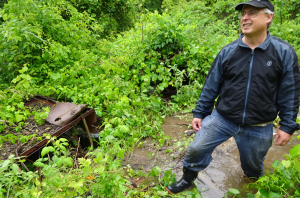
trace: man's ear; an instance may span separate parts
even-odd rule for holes
[[[274,14],[268,14],[267,17],[267,23],[270,23],[272,21]]]

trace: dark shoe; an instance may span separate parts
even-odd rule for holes
[[[186,189],[192,186],[192,185],[194,181],[197,177],[198,176],[198,172],[189,170],[185,168],[183,168],[183,175],[181,179],[179,181],[172,184],[166,187],[166,190],[172,194],[175,194],[181,192]]]

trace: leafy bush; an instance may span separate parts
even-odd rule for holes
[[[17,131],[26,126],[26,119],[34,114],[40,123],[48,112],[29,112],[23,102],[33,94],[45,95],[61,100],[84,104],[94,108],[96,112],[103,120],[103,130],[98,141],[99,149],[80,161],[80,168],[75,170],[67,167],[57,167],[57,161],[50,161],[44,157],[40,162],[45,164],[42,174],[46,175],[47,187],[39,181],[29,182],[27,187],[35,196],[47,193],[77,196],[75,192],[81,195],[88,193],[106,193],[107,197],[114,195],[123,197],[127,183],[126,176],[120,166],[120,159],[124,158],[124,153],[130,152],[136,143],[143,138],[152,136],[161,146],[167,138],[163,134],[161,126],[164,117],[174,111],[191,109],[196,103],[207,74],[214,59],[222,47],[238,38],[240,30],[234,6],[237,2],[232,0],[224,1],[190,1],[166,0],[162,2],[163,13],[141,11],[140,2],[126,1],[104,1],[102,5],[97,1],[54,0],[50,1],[24,0],[10,0],[0,11],[3,21],[0,25],[0,102],[0,141],[15,141],[17,136],[11,138],[8,134],[12,127]],[[293,44],[297,54],[300,54],[298,33],[300,25],[298,17],[283,18],[276,14],[270,32]],[[286,12],[292,9],[284,6],[295,5],[285,0],[275,2],[276,8]],[[164,92],[169,89],[176,89],[176,94],[168,101],[162,97]],[[162,195],[162,185],[172,181],[160,180],[159,185],[152,193],[156,196]],[[129,29],[106,40],[102,38],[110,32],[120,32]],[[158,169],[151,173],[154,177],[158,177]],[[51,180],[50,175],[55,175],[59,179]],[[70,160],[70,156],[66,155],[62,160]],[[99,188],[104,186],[108,191],[104,192]],[[141,195],[141,192],[130,192],[134,194]],[[148,1],[144,1],[144,9]],[[297,10],[296,4],[292,11]],[[107,5],[111,5],[110,12]],[[118,12],[120,5],[122,9]]]
[[[277,160],[274,161],[272,166],[273,170],[273,173],[260,177],[255,183],[251,183],[244,186],[248,192],[249,191],[255,189],[259,190],[253,195],[247,192],[247,198],[263,198],[268,197],[273,198],[288,197],[299,197],[300,195],[299,186],[300,188],[300,144],[299,144],[290,149],[290,153],[286,155],[286,160],[279,161]],[[241,197],[240,193],[237,189],[233,189],[227,193],[231,195],[235,195]],[[297,137],[300,139],[300,136]]]
[[[104,38],[114,33],[119,33],[126,30],[130,29],[133,25],[135,20],[135,16],[136,10],[134,2],[129,0],[88,0],[67,0],[72,3],[80,13],[88,13],[92,17],[100,24],[101,30],[97,31],[92,25],[88,26],[90,30]]]
[[[0,27],[1,34],[0,39],[0,55],[1,65],[0,69],[1,77],[1,83],[9,83],[12,79],[18,75],[18,71],[26,64],[29,69],[28,74],[33,77],[36,83],[44,81],[48,78],[55,80],[60,77],[59,73],[63,71],[73,70],[81,64],[88,65],[96,58],[94,54],[90,52],[90,47],[96,44],[96,35],[91,34],[87,27],[94,19],[85,14],[80,13],[69,3],[63,0],[49,1],[48,2],[28,0],[22,1],[14,0],[10,0],[4,7],[0,14],[5,22]],[[61,13],[68,9],[71,16],[69,20],[64,20]],[[97,31],[100,27],[95,23],[91,26]]]

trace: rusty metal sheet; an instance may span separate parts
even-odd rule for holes
[[[81,112],[86,108],[86,105],[82,104],[78,105],[76,105],[73,103],[65,103],[57,102],[55,106],[56,107],[51,108],[47,119],[46,120],[50,123],[56,125],[63,126],[67,124]]]
[[[96,113],[93,113],[89,115],[85,118],[89,131],[91,132],[89,133],[96,133],[96,129],[93,125],[93,123],[96,123],[97,119]]]
[[[82,117],[86,118],[86,117],[90,116],[92,117],[96,116],[94,109],[89,109],[81,115],[83,117],[79,116],[74,120],[58,129],[59,130],[52,135],[58,137],[70,130],[72,129],[75,124],[81,121],[82,121]],[[28,157],[36,152],[45,146],[48,141],[48,139],[44,139],[26,151],[20,154],[20,156],[24,156]]]
[[[69,131],[73,128],[75,124],[81,122],[84,117],[91,133],[96,133],[96,128],[92,125],[97,121],[97,117],[95,111],[91,108],[87,108],[87,106],[83,104],[79,105],[76,105],[72,103],[63,103],[57,102],[53,99],[37,95],[25,103],[25,105],[30,107],[39,104],[51,107],[47,120],[49,123],[61,126],[56,132],[51,135],[58,137],[65,133]],[[27,150],[20,154],[20,156],[26,156],[26,158],[30,156],[44,147],[48,141],[48,139],[44,139]],[[83,114],[79,116],[80,112]]]
[[[40,104],[44,106],[48,106],[51,107],[55,105],[56,101],[53,100],[53,99],[37,95],[33,97],[29,99],[29,100],[25,102],[25,106],[31,107],[37,104]]]

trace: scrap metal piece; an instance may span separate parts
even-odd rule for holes
[[[29,100],[25,102],[25,106],[31,107],[37,104],[40,104],[44,106],[49,106],[51,107],[55,105],[56,101],[53,100],[53,99],[37,95],[35,96],[34,97],[29,99]]]
[[[96,113],[92,113],[94,114],[91,114],[86,117],[85,118],[88,128],[89,132],[93,134],[97,133],[96,128],[97,127],[93,126],[94,125],[92,124],[97,122],[97,118]]]
[[[46,120],[50,123],[56,125],[63,126],[70,122],[73,118],[74,118],[87,107],[87,106],[83,104],[77,105],[73,103],[63,103],[60,102],[56,103],[55,107],[51,108],[47,119]]]
[[[96,128],[92,125],[97,121],[97,117],[94,109],[90,108],[87,108],[87,106],[82,104],[80,105],[76,105],[72,103],[63,103],[57,102],[53,99],[37,95],[25,102],[25,105],[30,107],[39,104],[39,105],[51,107],[50,111],[46,120],[50,123],[55,125],[62,126],[56,130],[51,136],[55,136],[58,137],[65,133],[69,131],[77,124],[84,124],[87,131],[91,133],[96,133]],[[23,156],[27,158],[44,147],[49,140],[45,138],[39,142],[25,151],[22,152],[19,156]],[[81,113],[83,115],[78,115]]]
[[[74,120],[64,126],[63,126],[57,130],[58,131],[53,134],[52,133],[52,137],[54,136],[58,137],[67,132],[73,128],[75,124],[79,123],[82,119],[82,117],[86,118],[87,117],[90,115],[95,114],[95,113],[94,109],[88,109],[85,113],[84,112],[82,116],[83,117],[79,116]],[[49,140],[48,139],[44,139],[29,149],[19,155],[20,156],[26,156],[26,158],[30,156],[31,155],[44,147]]]

